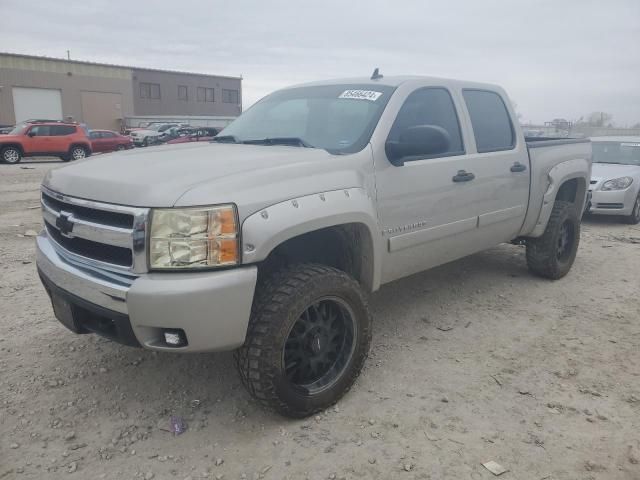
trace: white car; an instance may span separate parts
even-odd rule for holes
[[[613,215],[622,216],[628,224],[640,224],[640,136],[621,137],[592,137],[593,157],[592,175],[590,184],[591,202],[588,209],[589,213],[599,215]]]
[[[137,130],[133,130],[130,134],[131,139],[136,146],[146,146],[158,143],[163,140],[167,133],[172,128],[180,126],[174,123],[166,123],[164,124],[154,124],[146,129]]]

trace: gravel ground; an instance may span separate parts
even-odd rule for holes
[[[640,479],[640,228],[605,219],[587,220],[583,225],[582,242],[574,268],[567,277],[554,283],[528,275],[522,247],[506,245],[385,286],[371,298],[375,321],[371,356],[354,389],[334,408],[306,421],[292,421],[262,410],[247,396],[234,370],[231,354],[176,356],[123,347],[93,335],[74,336],[57,322],[35,271],[33,233],[41,228],[37,188],[45,172],[62,164],[44,161],[0,166],[0,478],[223,479],[490,479],[494,476],[480,464],[493,459],[508,470],[500,479]],[[184,416],[189,428],[179,437],[167,432],[170,415]]]

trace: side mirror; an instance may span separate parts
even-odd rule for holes
[[[396,166],[400,166],[404,165],[403,159],[407,157],[436,155],[448,151],[450,146],[451,141],[449,133],[443,128],[435,125],[415,125],[407,128],[401,132],[398,140],[394,141],[390,140],[385,143],[385,150],[388,158],[391,163]]]
[[[32,131],[29,131],[27,135],[30,137],[32,137],[36,136],[36,132]]]

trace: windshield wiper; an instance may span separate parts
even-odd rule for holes
[[[307,148],[315,148],[314,146],[308,143],[304,140],[298,137],[268,137],[270,138],[258,139],[254,139],[246,140],[242,141],[243,144],[262,145],[284,145],[297,146]]]
[[[235,136],[231,135],[225,135],[221,136],[217,136],[215,137],[210,141],[214,142],[225,143],[240,143],[238,139]]]

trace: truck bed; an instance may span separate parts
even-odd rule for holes
[[[529,158],[531,175],[530,180],[531,184],[529,202],[527,213],[521,232],[521,236],[538,236],[542,234],[541,225],[545,226],[553,203],[545,202],[545,196],[551,195],[555,198],[555,190],[563,181],[564,174],[583,175],[590,179],[591,151],[590,139],[586,138],[560,138],[538,137],[525,137]],[[586,191],[587,185],[581,187]]]

